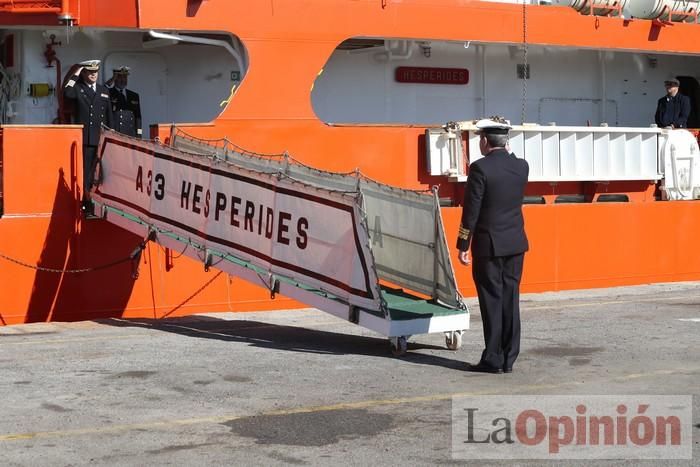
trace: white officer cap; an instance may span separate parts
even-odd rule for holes
[[[100,60],[85,60],[87,61],[80,62],[79,65],[83,67],[85,70],[92,71],[98,71],[100,66]]]
[[[501,117],[490,117],[490,118],[478,120],[475,125],[477,134],[483,134],[487,133],[492,134],[507,134],[512,127],[509,121]]]
[[[679,80],[677,78],[673,77],[668,77],[664,82],[665,85],[672,86],[679,86],[680,84]]]
[[[130,67],[126,66],[121,66],[117,68],[115,68],[113,69],[113,73],[116,74],[129,75],[130,69]]]

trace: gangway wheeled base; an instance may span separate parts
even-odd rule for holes
[[[385,310],[354,307],[338,301],[322,291],[299,287],[299,291],[287,290],[285,294],[310,304],[324,311],[390,338],[392,354],[399,356],[406,353],[408,339],[414,335],[445,332],[446,347],[451,350],[457,350],[461,347],[463,331],[469,329],[470,318],[468,309],[454,308],[410,294],[401,289],[392,288],[384,285],[380,287],[386,304]]]
[[[95,212],[99,217],[174,250],[183,252],[185,256],[204,261],[205,269],[211,266],[255,284],[267,287],[271,292],[272,299],[278,293],[309,305],[340,318],[359,325],[389,338],[392,354],[399,356],[406,354],[408,340],[411,336],[430,333],[445,333],[447,349],[454,350],[461,348],[463,331],[469,329],[470,315],[467,307],[457,308],[446,306],[433,300],[424,299],[398,288],[381,285],[381,292],[385,305],[384,309],[364,308],[349,304],[340,298],[326,291],[306,285],[296,279],[278,274],[272,274],[249,261],[209,249],[195,241],[157,227],[138,217],[111,206],[94,201]]]
[[[450,350],[461,349],[463,332],[469,329],[470,317],[468,308],[454,308],[410,294],[400,289],[381,286],[382,296],[386,302],[385,310],[354,307],[321,290],[305,287],[298,283],[292,283],[286,278],[280,278],[280,293],[313,306],[323,311],[371,330],[389,338],[392,353],[398,357],[406,353],[408,339],[414,335],[433,333],[445,333],[446,347]]]

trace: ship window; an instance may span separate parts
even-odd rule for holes
[[[523,204],[545,204],[545,198],[542,196],[525,196],[523,200]]]
[[[124,66],[130,67],[127,88],[139,94],[144,137],[148,135],[149,125],[163,123],[209,123],[223,111],[222,102],[227,100],[235,87],[244,79],[247,67],[247,54],[240,40],[227,33],[202,33],[188,32],[169,33],[154,31],[119,31],[90,28],[77,29],[31,30],[11,30],[14,37],[14,66],[4,69],[8,77],[20,77],[25,86],[11,87],[8,92],[16,91],[2,116],[6,118],[5,123],[34,125],[73,122],[68,103],[61,113],[58,107],[59,98],[54,89],[62,87],[73,65],[87,59],[101,59],[101,65],[98,83],[106,83],[112,76],[112,70]],[[53,41],[52,49],[60,62],[53,62],[49,68],[44,54],[35,52],[44,49]],[[43,92],[30,95],[25,91],[31,85]],[[0,31],[0,40],[9,34],[10,30]]]
[[[678,76],[678,80],[680,81],[680,87],[679,92],[684,95],[688,96],[691,104],[691,110],[688,118],[687,125],[688,128],[700,128],[700,84],[696,78],[692,76]]]
[[[629,197],[625,194],[602,194],[597,197],[597,202],[629,202]]]
[[[560,126],[600,126],[648,127],[652,122],[657,99],[663,95],[663,81],[672,74],[680,80],[680,91],[691,98],[691,114],[688,121],[688,127],[700,127],[700,88],[697,71],[700,67],[700,57],[690,54],[657,54],[529,44],[527,62],[531,74],[527,80],[527,94],[523,95],[523,78],[528,72],[523,67],[522,47],[506,44],[420,38],[354,37],[337,44],[313,84],[311,99],[313,109],[319,120],[336,125],[389,124],[429,126],[499,114],[517,123],[524,122],[546,124],[553,122]]]
[[[464,42],[444,41],[431,41],[418,39],[369,38],[355,37],[339,43],[314,83],[311,96],[312,106],[318,118],[327,123],[342,124],[442,124],[447,121],[457,121],[475,117],[482,109],[480,84],[474,84],[478,79],[477,47],[465,48]]]
[[[554,203],[557,204],[564,204],[581,203],[585,203],[585,199],[584,195],[560,195],[556,197]]]

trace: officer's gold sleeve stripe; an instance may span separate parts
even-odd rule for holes
[[[460,226],[459,232],[458,234],[458,238],[461,239],[467,240],[468,239],[470,234],[470,230]]]

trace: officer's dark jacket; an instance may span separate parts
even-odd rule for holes
[[[665,96],[658,100],[655,118],[656,124],[660,127],[667,127],[672,125],[676,128],[687,128],[687,121],[691,110],[690,105],[690,99],[686,96],[677,93],[675,97]]]
[[[112,108],[114,115],[115,125],[114,129],[124,134],[135,136],[141,136],[141,114],[139,94],[127,89],[126,96],[119,90],[115,86],[110,89],[110,97],[112,104]]]
[[[108,88],[97,83],[95,91],[81,80],[77,80],[74,85],[70,86],[71,80],[64,88],[64,97],[75,100],[75,110],[74,123],[83,124],[83,145],[90,146],[97,146],[99,142],[101,123],[111,128],[113,127],[113,120],[112,111]]]
[[[525,233],[522,206],[524,194],[529,172],[528,163],[503,149],[496,149],[485,157],[476,161],[470,165],[457,248],[461,251],[467,250],[471,240],[471,249],[473,257],[498,256],[508,256],[523,253],[529,249],[528,241]]]

